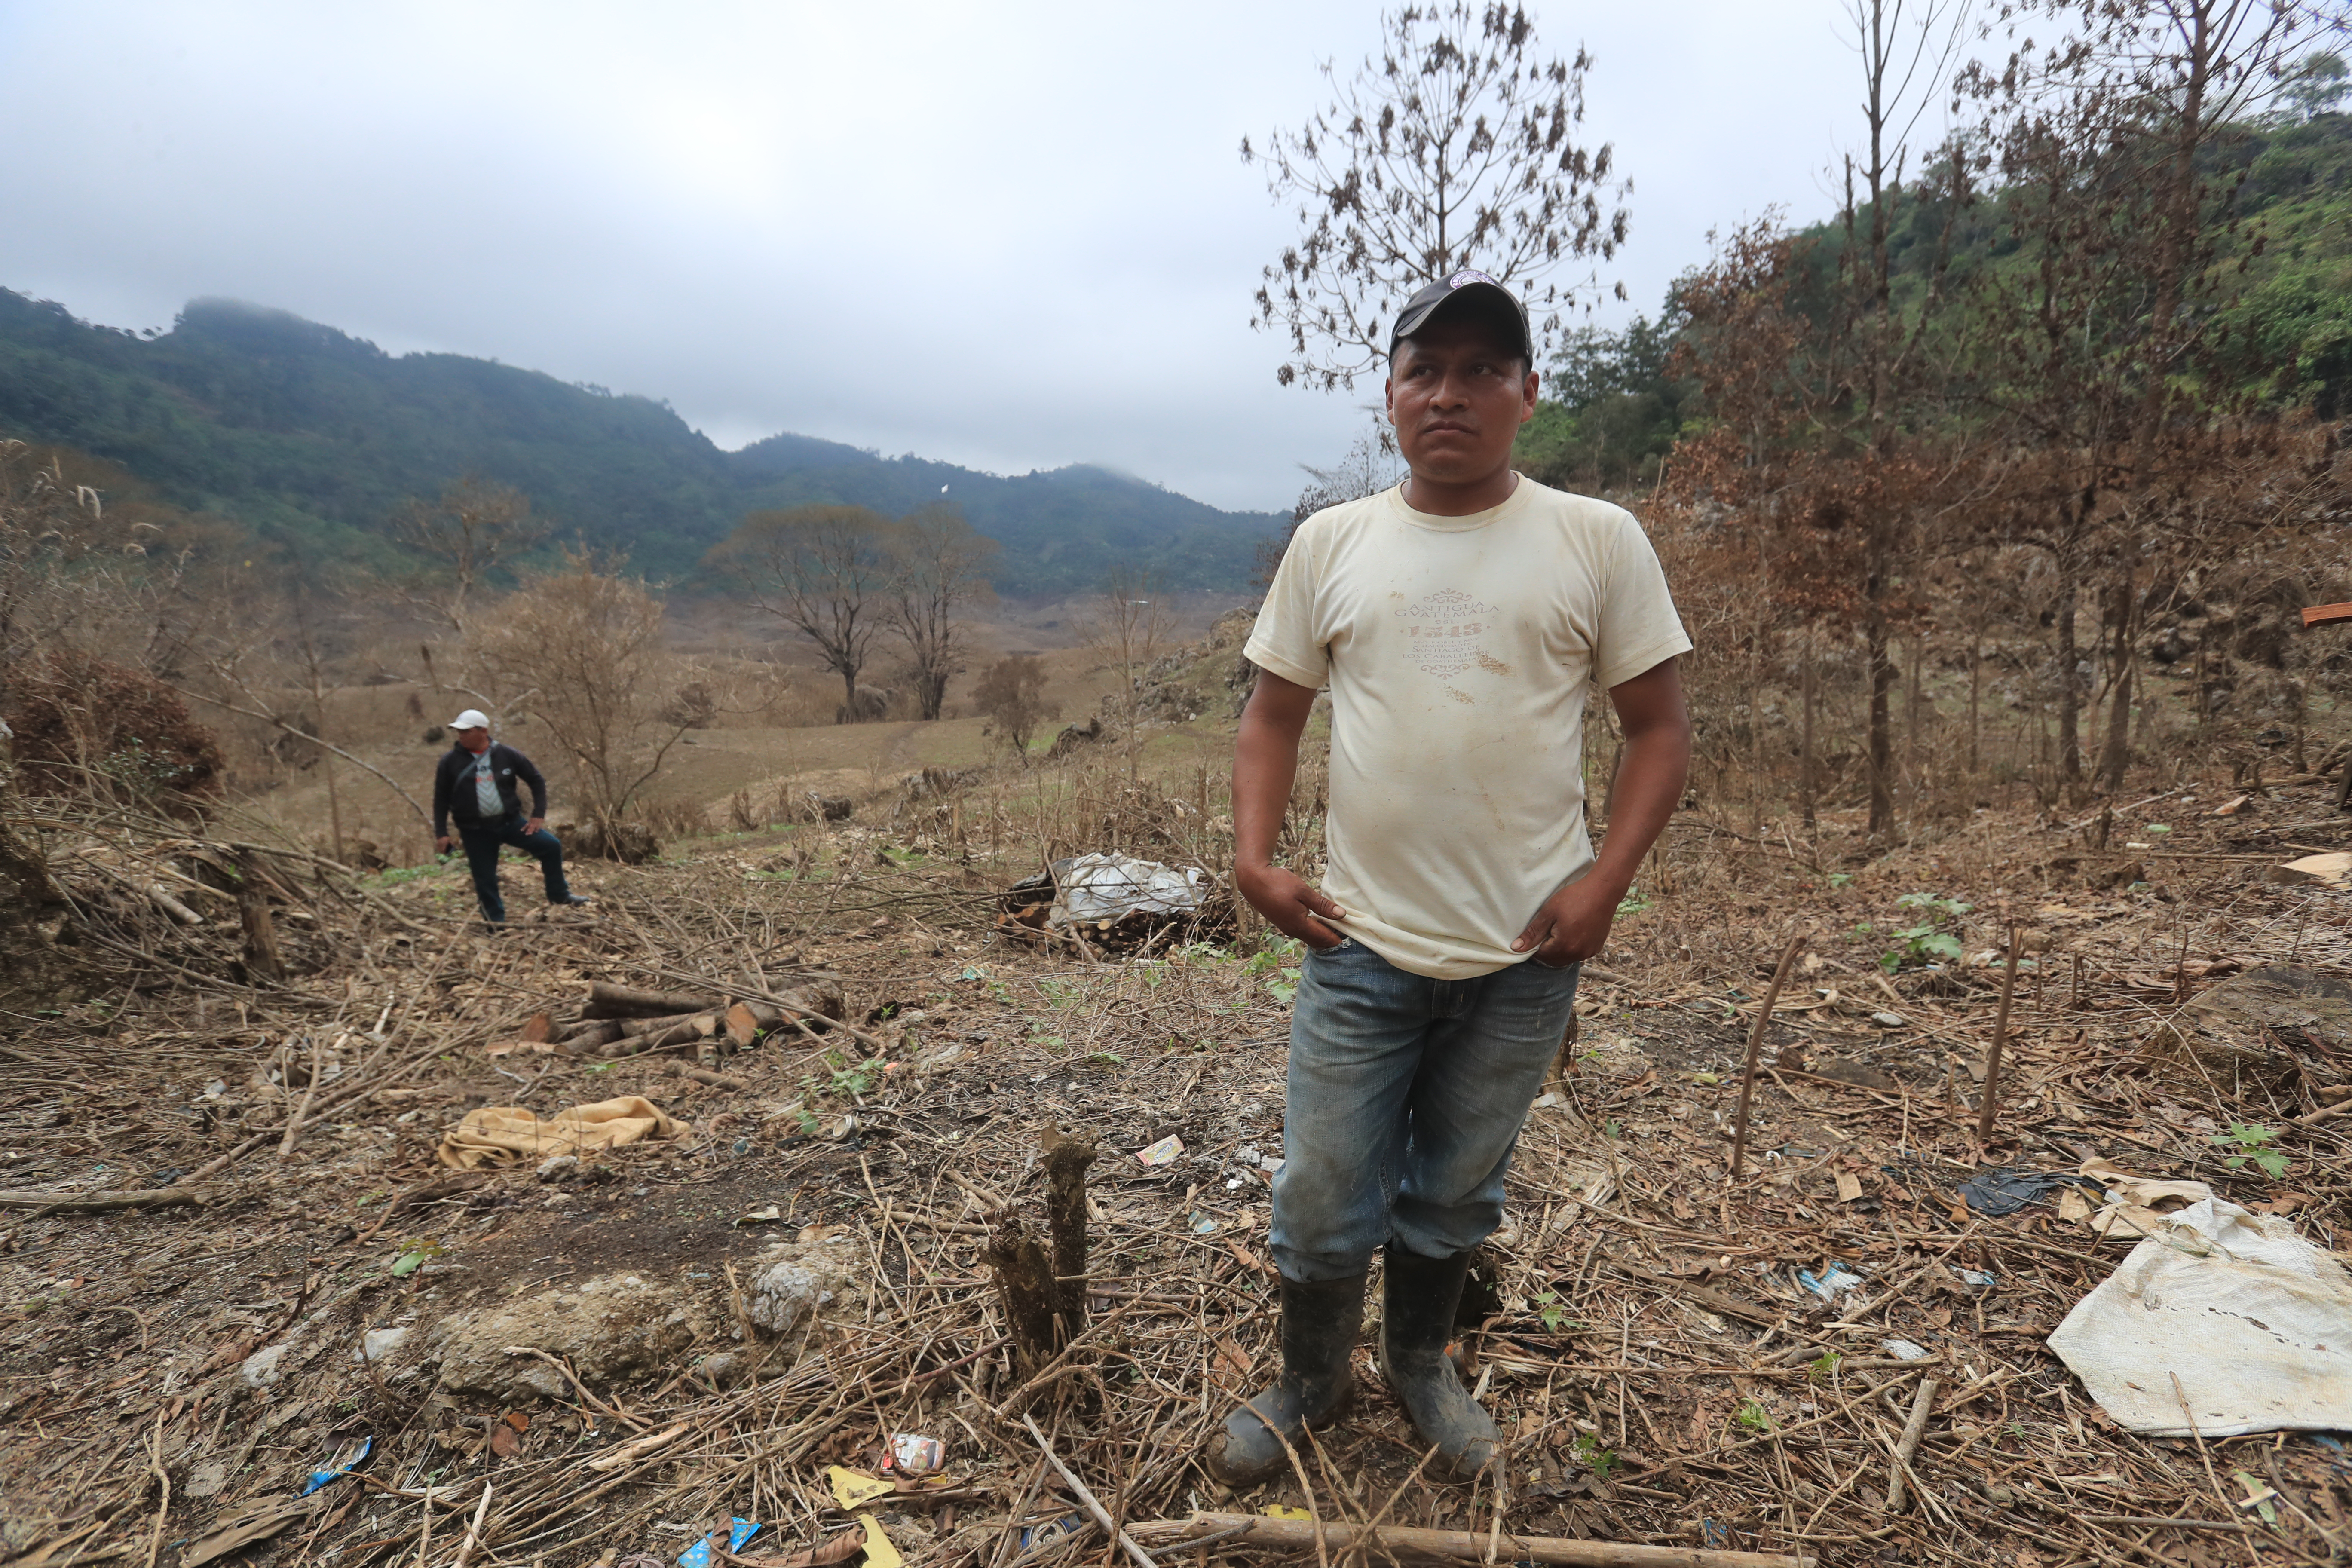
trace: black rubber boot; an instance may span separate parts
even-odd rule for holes
[[[1206,1445],[1205,1462],[1213,1478],[1235,1489],[1253,1486],[1288,1467],[1288,1457],[1275,1430],[1294,1447],[1300,1446],[1307,1430],[1326,1427],[1346,1411],[1356,1388],[1349,1358],[1359,1338],[1367,1276],[1312,1283],[1280,1279],[1282,1371],[1276,1382],[1234,1411]]]
[[[1430,1468],[1444,1477],[1465,1481],[1487,1468],[1496,1456],[1499,1434],[1494,1420],[1472,1398],[1446,1352],[1473,1254],[1465,1252],[1445,1258],[1423,1258],[1392,1244],[1386,1247],[1380,1360],[1382,1374],[1424,1441],[1440,1448]]]

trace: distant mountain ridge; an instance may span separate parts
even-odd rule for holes
[[[178,505],[233,516],[303,563],[386,552],[385,522],[409,496],[427,497],[472,471],[520,489],[562,535],[626,551],[642,573],[690,581],[704,552],[749,511],[819,501],[865,505],[894,516],[945,499],[1002,546],[995,585],[1011,595],[1085,591],[1121,563],[1152,568],[1174,588],[1232,590],[1247,586],[1259,544],[1288,521],[1286,514],[1226,512],[1143,481],[1089,465],[1003,477],[909,456],[893,458],[836,442],[782,433],[731,453],[720,450],[661,402],[455,353],[387,354],[372,343],[286,312],[223,300],[191,300],[169,332],[147,335],[81,322],[60,306],[0,289],[0,435],[77,448],[116,463]]]

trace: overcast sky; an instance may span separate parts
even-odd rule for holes
[[[184,300],[215,294],[284,308],[397,351],[446,349],[667,399],[722,447],[785,429],[1006,473],[1099,461],[1227,508],[1287,509],[1306,462],[1335,461],[1360,422],[1356,398],[1277,387],[1278,342],[1247,326],[1252,289],[1292,232],[1237,143],[1298,122],[1322,100],[1321,60],[1357,61],[1377,40],[1374,3],[998,4],[406,4],[402,5],[0,0],[0,282],[110,326],[165,327]],[[1676,6],[1531,5],[1548,47],[1592,51],[1587,130],[1633,179],[1632,241],[1603,274],[1653,311],[1673,275],[1706,257],[1706,235],[1780,203],[1801,221],[1829,210],[1827,170],[1855,133],[1853,68],[1835,0],[1689,0]]]

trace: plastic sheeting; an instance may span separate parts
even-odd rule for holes
[[[2114,1420],[2131,1432],[2151,1436],[2221,1436],[2275,1430],[2352,1429],[2352,1279],[2337,1258],[2303,1239],[2283,1217],[2259,1215],[2210,1194],[2183,1210],[2150,1217],[2153,1228],[2114,1273],[2074,1307],[2048,1342]]]
[[[1202,908],[1205,895],[1205,874],[1196,868],[1179,871],[1165,865],[1113,854],[1090,853],[1054,866],[1056,894],[1048,917],[1054,926],[1114,921],[1134,913],[1173,915],[1195,912]]]

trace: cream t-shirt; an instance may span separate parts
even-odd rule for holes
[[[1349,912],[1338,927],[1402,968],[1439,980],[1475,977],[1523,960],[1509,948],[1543,900],[1594,862],[1585,824],[1580,724],[1590,690],[1615,687],[1691,648],[1656,558],[1638,522],[1621,507],[1555,490],[1520,476],[1513,494],[1496,509],[1463,518],[1422,514],[1404,504],[1402,487],[1314,514],[1295,532],[1245,648],[1254,663],[1303,687],[1329,687],[1333,703],[1325,893]]]

